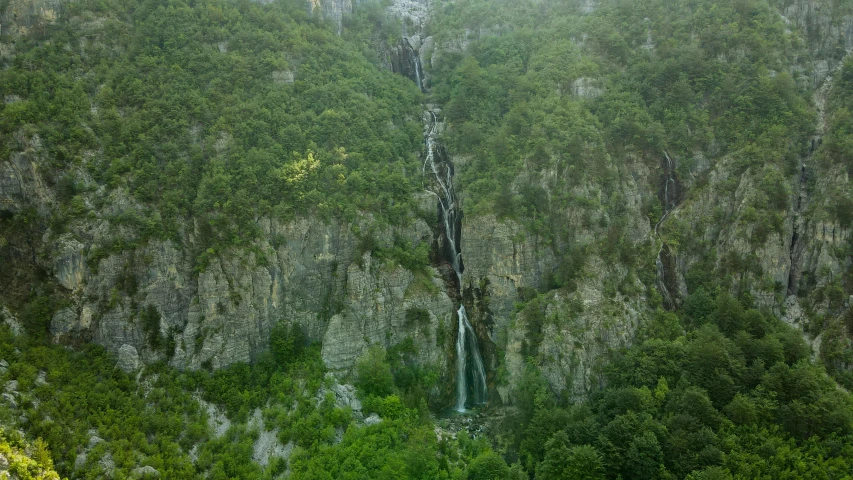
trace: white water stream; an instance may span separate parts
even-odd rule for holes
[[[454,171],[436,141],[438,123],[436,114],[430,109],[427,120],[429,125],[425,138],[427,153],[423,168],[424,175],[429,165],[435,184],[435,192],[438,197],[449,250],[450,263],[456,275],[460,299],[462,295],[462,281],[463,263],[458,229],[461,222],[461,213],[458,207],[452,181]],[[456,344],[457,364],[457,390],[456,411],[465,412],[470,393],[472,393],[471,403],[481,404],[486,402],[486,378],[484,366],[476,335],[470,322],[464,304],[460,304],[457,314],[458,318],[458,327]]]

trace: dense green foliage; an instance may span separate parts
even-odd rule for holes
[[[805,173],[808,184],[813,186],[817,183],[812,172],[820,172],[830,179],[819,186],[826,192],[822,199],[809,205],[807,214],[813,219],[831,223],[845,229],[853,228],[853,191],[850,187],[849,177],[853,170],[853,92],[853,61],[848,57],[841,65],[825,101],[825,133],[822,143],[814,154],[815,163]],[[824,304],[828,307],[824,315],[815,315],[809,330],[814,334],[822,333],[826,340],[821,346],[820,356],[830,373],[846,388],[853,388],[853,311],[846,302],[849,292],[853,287],[853,269],[848,268],[831,281],[815,289],[813,300],[816,305]],[[835,254],[849,256],[853,251],[853,237],[845,243],[837,246]],[[818,278],[806,277],[802,283],[806,286],[815,286]]]
[[[753,246],[762,245],[775,235],[783,236],[792,191],[790,184],[808,150],[815,123],[815,112],[809,101],[808,43],[788,27],[774,6],[763,0],[692,1],[682,0],[601,1],[591,13],[582,14],[578,2],[538,2],[464,0],[439,2],[429,29],[439,45],[467,42],[467,51],[441,51],[432,62],[432,100],[441,105],[448,125],[446,140],[452,151],[465,155],[457,174],[468,214],[492,214],[517,220],[553,249],[558,261],[546,287],[574,287],[587,259],[593,256],[629,267],[629,274],[618,288],[621,294],[634,277],[647,287],[653,285],[648,273],[659,246],[636,234],[640,220],[654,227],[663,216],[659,177],[662,165],[673,160],[676,176],[698,188],[675,201],[689,201],[708,181],[707,171],[722,163],[728,179],[712,192],[721,204],[705,222],[736,225]],[[690,289],[734,286],[783,295],[785,286],[766,279],[754,256],[729,254],[720,262],[708,236],[695,235],[695,221],[671,218],[657,231],[677,255],[683,252],[698,258],[697,275],[686,278]],[[724,204],[743,201],[734,198],[741,178],[749,178],[747,203],[737,218]],[[640,192],[640,199],[631,198],[632,182]],[[699,274],[711,268],[720,275]]]
[[[379,414],[381,423],[358,427],[349,408],[336,408],[330,377],[324,377],[318,347],[306,345],[300,328],[277,326],[274,347],[254,365],[240,364],[214,372],[179,373],[162,366],[147,369],[137,380],[114,368],[115,360],[94,346],[75,353],[59,348],[38,346],[1,328],[0,356],[11,363],[2,380],[15,380],[20,411],[30,419],[25,431],[40,440],[44,466],[50,445],[59,471],[96,479],[111,464],[117,474],[125,474],[143,463],[172,478],[269,478],[284,470],[286,463],[275,460],[264,470],[251,460],[258,427],[245,423],[259,408],[267,429],[275,429],[281,443],[294,442],[296,449],[289,463],[294,479],[452,478],[520,480],[534,474],[537,479],[587,478],[843,478],[853,467],[853,399],[835,386],[823,370],[809,362],[809,350],[799,334],[768,314],[746,307],[726,293],[692,295],[678,314],[660,312],[642,328],[637,345],[617,353],[606,369],[607,386],[585,403],[566,405],[549,391],[535,368],[528,371],[515,412],[494,432],[506,448],[504,457],[521,461],[511,467],[489,447],[485,437],[471,440],[461,431],[455,440],[446,433],[437,436],[433,422],[424,412],[424,375],[411,372],[406,360],[408,348],[368,350],[356,367],[356,383],[362,391],[363,415]],[[221,407],[235,423],[222,437],[214,435],[198,397]],[[13,422],[13,412],[6,403],[0,409],[4,422]],[[199,457],[194,463],[186,454],[193,448]],[[81,464],[77,454],[87,451]]]
[[[512,404],[486,436],[469,437],[463,426],[451,431],[429,411],[440,373],[419,363],[412,338],[387,349],[369,347],[346,380],[356,386],[362,410],[340,404],[335,382],[300,326],[281,322],[270,333],[270,348],[253,363],[182,373],[159,363],[129,375],[115,368],[116,359],[94,345],[75,352],[42,344],[53,313],[68,300],[48,287],[33,252],[32,271],[13,283],[25,334],[17,337],[0,326],[0,358],[9,362],[0,382],[16,381],[0,404],[0,423],[21,426],[33,441],[37,466],[20,459],[21,476],[39,477],[42,467],[82,478],[127,477],[140,465],[154,466],[163,478],[275,479],[289,468],[294,479],[607,479],[848,478],[853,468],[853,399],[835,383],[853,387],[853,313],[842,314],[853,280],[849,271],[815,290],[827,313],[812,329],[825,333],[820,366],[800,334],[753,304],[744,275],[762,276],[754,253],[721,257],[687,222],[662,225],[663,236],[676,252],[699,252],[681,310],[648,314],[633,347],[614,352],[601,373],[601,387],[585,402],[572,403],[550,389],[535,363],[545,332],[548,298],[530,287],[519,294],[518,312],[527,327],[519,350],[530,361]],[[86,0],[68,3],[59,21],[14,40],[15,57],[1,57],[0,156],[42,155],[58,200],[51,219],[31,208],[0,218],[0,248],[48,230],[56,236],[99,214],[128,235],[87,252],[91,269],[109,255],[151,239],[195,239],[197,270],[229,246],[252,249],[263,217],[287,220],[301,215],[376,220],[365,232],[353,225],[358,255],[367,252],[421,275],[430,260],[429,244],[397,236],[381,247],[374,235],[379,227],[408,222],[417,208],[411,196],[421,183],[421,93],[410,81],[380,69],[382,51],[398,40],[401,25],[386,20],[380,3],[367,3],[345,19],[342,35],[308,15],[301,0],[262,2],[211,0]],[[651,288],[655,245],[650,236],[631,236],[637,223],[658,224],[664,209],[653,191],[629,200],[624,184],[657,170],[664,158],[678,159],[677,175],[691,178],[699,162],[725,163],[728,177],[715,193],[734,196],[742,175],[754,186],[738,221],[749,226],[748,245],[761,245],[782,232],[802,158],[815,158],[815,168],[853,174],[853,60],[844,63],[828,98],[824,145],[808,147],[816,118],[798,68],[810,54],[839,55],[836,45],[814,46],[813,30],[801,39],[774,10],[788,0],[612,0],[581,16],[577,2],[450,0],[438,2],[430,28],[439,46],[466,37],[467,51],[448,49],[432,60],[430,101],[444,106],[447,146],[462,157],[457,175],[466,213],[516,219],[558,255],[541,289],[572,293],[584,279],[584,267],[590,256],[625,267],[624,280],[601,288],[607,298],[630,294],[660,303]],[[828,198],[805,213],[849,228],[853,223],[853,197],[846,181],[828,184]],[[161,314],[150,305],[135,312],[147,347],[169,359],[175,349],[173,334],[161,334]],[[292,456],[262,467],[252,456],[262,433],[293,447]],[[429,322],[430,312],[412,306],[399,316],[409,326]],[[221,411],[232,424],[219,433],[209,416]],[[128,274],[115,287],[133,296],[137,280]],[[128,209],[102,211],[107,194]],[[784,285],[766,281],[769,293],[786,294]],[[625,205],[640,203],[641,219]]]
[[[853,106],[853,61],[849,57],[843,64],[831,91],[827,107],[830,111],[827,126],[827,134],[824,138],[824,143],[820,151],[820,160],[828,168],[836,167],[845,170],[849,173],[853,168]],[[832,190],[829,194],[827,209],[830,217],[845,228],[853,228],[853,195],[845,184],[831,185]]]
[[[150,208],[109,220],[134,228],[138,235],[110,248],[119,249],[151,237],[180,239],[182,220],[194,219],[205,242],[201,252],[233,245],[248,245],[258,232],[257,217],[289,218],[309,212],[351,218],[359,211],[370,211],[386,222],[403,223],[411,212],[410,194],[420,179],[405,172],[417,170],[421,141],[419,115],[420,92],[409,82],[368,62],[356,46],[337,37],[330,27],[310,19],[299,0],[266,3],[215,1],[202,2],[117,0],[105,2],[71,2],[56,25],[46,26],[42,34],[15,38],[15,57],[0,72],[3,94],[18,101],[0,104],[0,157],[24,151],[37,142],[56,170],[68,172],[57,180],[62,204],[53,221],[59,228],[70,219],[86,215],[97,185],[123,190]]]
[[[59,480],[59,476],[53,469],[53,464],[47,446],[43,440],[37,438],[33,445],[29,445],[15,432],[0,432],[0,455],[7,461],[2,470],[20,480]]]
[[[809,362],[809,349],[799,334],[772,316],[753,309],[746,309],[728,294],[709,295],[700,291],[689,298],[683,313],[661,313],[642,329],[637,345],[619,352],[606,368],[607,388],[595,393],[588,403],[561,406],[534,370],[530,371],[518,414],[506,422],[509,451],[540,479],[583,478],[776,478],[845,478],[853,468],[853,401],[846,392],[839,390],[823,369]]]
[[[308,456],[334,440],[336,429],[345,429],[352,421],[352,412],[334,407],[334,396],[319,399],[315,396],[325,383],[318,347],[297,343],[305,341],[298,329],[281,328],[294,333],[276,334],[280,344],[289,345],[290,356],[280,363],[272,352],[253,365],[239,364],[213,372],[181,373],[160,365],[148,368],[136,379],[115,368],[115,359],[96,346],[75,353],[56,347],[37,346],[23,337],[14,337],[5,326],[0,331],[0,356],[10,364],[0,380],[18,382],[12,391],[16,402],[0,404],[0,418],[5,425],[14,425],[20,413],[31,419],[24,426],[28,435],[38,439],[36,460],[46,467],[51,466],[50,447],[59,473],[86,478],[100,478],[109,471],[118,478],[127,478],[138,465],[151,465],[165,478],[253,479],[274,477],[287,467],[283,461],[274,459],[265,470],[252,461],[253,447],[259,433],[257,424],[246,421],[260,408],[268,429],[275,429],[282,444],[291,441]],[[393,418],[406,419],[405,427],[393,427],[393,435],[408,435],[409,429],[424,430],[417,411],[407,409],[395,395],[375,401],[376,408],[389,421],[383,429],[391,428]],[[209,410],[199,407],[202,399],[216,405],[235,423],[220,437],[209,424]],[[356,426],[349,435],[362,436]],[[187,454],[194,450],[198,459],[194,461]],[[435,452],[434,436],[431,448]]]
[[[99,462],[110,452],[117,473],[127,475],[139,462],[139,456],[168,477],[194,478],[194,466],[184,452],[206,435],[205,420],[191,396],[180,388],[172,377],[153,375],[140,385],[130,377],[115,369],[115,360],[96,347],[89,347],[78,353],[71,353],[63,349],[35,346],[11,335],[7,328],[0,330],[0,356],[10,364],[3,381],[15,380],[21,394],[17,401],[20,411],[30,419],[26,426],[28,435],[42,438],[50,447],[58,471],[64,475],[70,474],[74,467],[76,457],[89,442],[89,430],[94,429],[105,442],[98,443],[84,460],[85,478],[95,478],[104,468]],[[14,425],[14,418],[7,402],[0,409],[5,424]]]
[[[573,188],[593,181],[605,199],[619,194],[612,156],[623,157],[635,153],[656,168],[665,153],[680,158],[679,168],[689,173],[694,152],[701,151],[718,158],[730,152],[743,151],[749,162],[775,162],[790,170],[814,124],[802,91],[787,72],[799,49],[796,37],[785,32],[784,23],[765,1],[664,1],[660,0],[602,2],[593,13],[580,17],[573,2],[540,4],[509,1],[464,0],[444,3],[433,26],[437,36],[452,34],[466,27],[471,32],[501,31],[502,36],[472,34],[471,56],[443,57],[437,68],[434,96],[446,105],[447,120],[452,125],[450,143],[457,150],[475,156],[460,176],[477,205],[485,204],[500,214],[539,217],[591,199],[579,197]],[[564,182],[543,193],[528,171],[553,168]],[[607,207],[618,215],[618,196]],[[521,186],[512,186],[521,177]]]

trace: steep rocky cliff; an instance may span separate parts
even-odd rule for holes
[[[311,14],[318,15],[325,20],[335,25],[339,34],[341,33],[343,26],[343,19],[345,15],[352,13],[354,3],[359,3],[351,0],[308,0],[308,9]]]
[[[403,265],[386,253],[397,247],[426,250],[435,242],[433,228],[425,219],[435,218],[435,198],[418,194],[420,205],[402,225],[392,227],[364,212],[355,223],[306,214],[287,221],[261,217],[253,219],[261,233],[251,246],[209,251],[202,265],[198,261],[207,244],[198,222],[179,219],[178,235],[168,240],[152,238],[132,219],[160,217],[156,207],[139,202],[125,187],[109,188],[93,179],[85,163],[62,168],[36,133],[21,130],[8,140],[12,152],[0,162],[0,206],[6,228],[2,231],[4,300],[13,307],[4,314],[7,323],[17,324],[23,299],[36,290],[50,300],[53,311],[48,332],[55,342],[77,345],[94,341],[114,353],[148,362],[164,360],[180,368],[214,368],[255,359],[268,346],[270,329],[279,322],[300,325],[312,340],[322,342],[324,360],[332,371],[347,371],[370,344],[389,347],[411,337],[419,361],[442,372],[450,370],[446,349],[451,335],[453,306],[436,267]],[[57,19],[50,5],[12,3],[4,11],[2,51],[14,60],[14,37],[27,35],[32,26]],[[60,192],[64,181],[72,183],[80,192],[73,200],[80,215],[60,226],[49,223],[54,211],[68,204]],[[352,3],[323,2],[311,5],[338,26]],[[4,100],[9,105],[22,100],[11,95]]]
[[[814,314],[839,315],[824,292],[850,270],[850,229],[829,216],[834,191],[850,189],[848,170],[813,160],[824,128],[825,104],[837,68],[853,37],[853,17],[830,2],[796,1],[777,6],[792,30],[804,32],[811,56],[796,64],[790,74],[815,92],[818,129],[813,144],[783,166],[740,151],[718,159],[710,152],[695,152],[692,158],[674,156],[668,172],[664,152],[607,152],[600,137],[589,140],[577,159],[553,155],[535,161],[526,155],[510,189],[513,196],[532,186],[549,206],[549,225],[532,228],[530,220],[471,207],[479,201],[470,183],[457,182],[462,210],[461,238],[464,261],[461,299],[447,286],[448,268],[438,251],[440,232],[435,196],[418,195],[419,206],[402,225],[388,226],[362,211],[354,222],[307,213],[284,220],[263,216],[253,219],[261,234],[248,246],[212,251],[203,265],[197,261],[205,246],[202,229],[193,220],[181,220],[175,239],[143,239],[139,225],[129,220],[161,215],[122,187],[113,188],[98,182],[79,164],[59,171],[36,133],[19,131],[7,158],[0,158],[0,211],[5,217],[28,218],[15,230],[0,231],[0,244],[11,270],[3,273],[9,323],[26,314],[13,306],[15,294],[42,283],[55,301],[48,329],[54,341],[64,343],[96,342],[116,354],[137,355],[145,362],[164,360],[179,368],[215,368],[256,358],[267,346],[270,329],[278,322],[301,325],[311,339],[322,342],[323,357],[330,370],[345,373],[370,345],[392,346],[412,337],[420,363],[436,367],[448,380],[453,377],[456,307],[464,302],[483,350],[490,390],[509,404],[528,363],[538,367],[554,391],[579,399],[600,383],[598,368],[612,350],[632,343],[638,328],[664,301],[654,274],[657,252],[668,251],[663,269],[672,275],[662,283],[676,296],[690,295],[710,274],[732,279],[724,286],[802,327]],[[390,49],[390,68],[429,90],[431,70],[442,66],[442,59],[467,52],[470,39],[497,36],[498,28],[446,33],[436,41],[430,31],[427,2],[397,2],[388,9],[402,21],[405,36]],[[12,2],[3,11],[3,35],[26,35],[61,12],[60,3]],[[72,177],[83,193],[74,199],[82,213],[61,229],[51,223],[50,214],[61,201],[62,178]],[[308,9],[340,28],[354,1],[309,1]],[[591,74],[573,79],[562,92],[591,101],[603,93],[607,83]],[[415,269],[384,253],[401,244],[412,250],[428,245],[433,265]],[[676,201],[662,192],[671,173],[684,189]],[[449,151],[460,176],[469,170],[471,158]],[[592,14],[598,2],[584,1],[577,6],[582,15]],[[14,57],[14,41],[2,41],[0,55]],[[447,405],[451,388],[437,396]],[[7,105],[21,100],[6,96]]]
[[[264,235],[251,251],[238,250],[219,253],[203,271],[196,271],[192,257],[194,233],[189,231],[181,244],[170,241],[152,241],[135,248],[93,260],[92,253],[117,241],[132,238],[139,233],[116,225],[111,219],[144,209],[120,190],[112,191],[93,219],[75,222],[69,232],[58,236],[45,229],[40,246],[35,247],[38,263],[68,295],[69,305],[56,312],[51,323],[51,333],[56,341],[92,340],[117,353],[122,344],[136,348],[145,361],[167,358],[176,366],[195,368],[207,363],[214,367],[250,360],[266,346],[270,327],[278,321],[302,324],[311,338],[323,341],[324,358],[331,369],[348,369],[368,344],[393,345],[409,335],[415,339],[422,361],[441,366],[447,361],[436,339],[446,334],[452,307],[435,270],[412,272],[392,262],[374,258],[371,251],[359,250],[358,226],[309,217],[285,223],[259,218]],[[12,214],[27,205],[49,210],[53,195],[41,173],[37,139],[31,139],[33,151],[6,162],[2,202]],[[378,247],[388,247],[395,233],[415,246],[433,241],[431,227],[418,218],[407,229],[377,233]],[[158,334],[173,338],[175,350],[167,355],[151,348],[145,327],[136,314],[142,307],[156,310]],[[412,316],[413,311],[429,311],[428,317]],[[370,218],[365,218],[360,228],[369,230]],[[435,209],[427,197],[425,207]],[[95,191],[90,200],[103,193]]]
[[[833,2],[778,2],[778,13],[788,26],[788,35],[802,34],[808,52],[794,61],[789,72],[805,89],[813,89],[813,104],[818,117],[817,130],[809,146],[792,145],[787,164],[745,150],[719,158],[713,145],[688,157],[672,157],[663,150],[655,156],[630,154],[585,165],[587,172],[603,167],[611,176],[590,179],[589,184],[568,176],[557,158],[545,167],[528,163],[511,185],[510,195],[520,195],[531,184],[542,189],[552,208],[560,191],[573,190],[579,198],[598,199],[555,213],[544,235],[533,233],[515,220],[467,211],[463,225],[466,302],[471,302],[474,326],[487,341],[486,356],[497,389],[505,402],[512,402],[514,388],[531,359],[555,390],[577,399],[596,386],[596,370],[612,350],[633,342],[637,327],[653,312],[656,303],[670,307],[711,280],[722,279],[722,287],[750,299],[757,308],[766,308],[806,331],[818,354],[820,339],[814,325],[841,313],[851,302],[836,298],[850,287],[843,279],[850,268],[850,228],[833,219],[831,197],[849,188],[848,171],[815,158],[824,132],[826,98],[841,61],[850,47],[850,9]],[[445,30],[437,41],[430,37],[430,52],[424,56],[427,73],[444,54],[466,51],[469,39],[479,41],[481,49],[507,29],[506,19],[497,16],[492,25],[482,18],[467,23],[478,25],[477,30]],[[654,268],[654,255],[658,252],[657,279],[635,274],[634,265],[625,258],[606,257],[606,246],[619,238],[612,233],[618,229],[638,251],[640,270]],[[553,285],[555,270],[572,263],[571,254],[582,250],[576,280],[569,287]],[[635,42],[651,52],[656,48],[651,27]],[[454,160],[463,173],[470,159],[458,154]],[[596,6],[588,1],[578,8],[583,15],[594,11]],[[584,77],[572,85],[601,84],[594,78]],[[477,202],[466,190],[467,184],[461,183],[463,200]],[[588,97],[584,88],[572,88],[574,95]],[[601,198],[616,195],[618,207]],[[617,188],[604,185],[615,176]],[[663,218],[648,214],[657,208]],[[590,99],[602,94],[598,86]],[[579,50],[590,48],[579,41]]]

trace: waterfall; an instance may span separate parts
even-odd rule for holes
[[[460,305],[458,315],[460,323],[464,324],[465,328],[470,335],[468,337],[469,349],[473,362],[473,377],[474,383],[473,388],[475,404],[481,404],[485,403],[486,397],[486,378],[484,366],[479,347],[476,335],[468,319],[464,305]],[[457,402],[457,410],[464,411],[464,403]]]
[[[412,44],[407,37],[403,36],[399,44],[391,48],[390,54],[391,66],[392,71],[408,78],[415,82],[419,89],[425,93],[424,84],[423,71],[418,51]]]
[[[461,250],[461,211],[458,207],[453,185],[454,167],[447,157],[442,145],[437,142],[438,130],[438,117],[433,109],[427,107],[425,122],[427,126],[425,134],[426,152],[422,172],[426,178],[428,166],[431,174],[431,190],[438,196],[440,220],[443,224],[445,237],[444,252],[456,276],[456,282],[460,300],[462,296],[462,274],[464,269]],[[469,399],[475,404],[485,404],[487,391],[485,370],[476,335],[467,315],[467,311],[461,302],[457,312],[458,320],[456,347],[457,361],[457,392],[456,411],[464,412]],[[404,36],[399,45],[392,50],[392,70],[413,80],[424,92],[422,68],[417,50],[413,47],[408,38]]]
[[[465,404],[467,400],[467,386],[465,381],[466,373],[466,358],[465,343],[466,329],[464,324],[461,320],[465,314],[464,306],[461,306],[457,313],[459,318],[456,344],[457,364],[457,398],[456,409],[461,412],[465,410]]]
[[[407,40],[406,43],[409,47],[411,54],[412,61],[414,65],[414,70],[416,77],[416,83],[419,88],[423,91],[423,87],[421,67],[420,59],[418,53]]]
[[[462,260],[460,227],[461,223],[461,214],[453,187],[453,167],[440,144],[436,141],[438,122],[436,113],[429,109],[427,118],[428,126],[425,136],[427,151],[422,170],[426,176],[428,165],[434,182],[433,189],[439,200],[440,213],[445,232],[447,255],[456,276],[460,299],[462,295],[462,275],[464,268]],[[485,370],[476,335],[470,322],[464,304],[461,304],[457,312],[458,324],[456,344],[457,364],[457,391],[456,410],[463,413],[469,398],[469,389],[472,394],[471,399],[475,404],[485,404],[487,391]]]
[[[673,161],[665,151],[664,153],[667,164],[666,171],[666,176],[664,190],[664,214],[668,213],[670,209],[674,206],[676,200],[671,200],[670,193],[670,188],[672,185],[672,190],[674,194],[677,194],[675,182]]]
[[[658,229],[673,209],[677,206],[680,196],[679,190],[680,186],[675,175],[675,167],[673,161],[666,151],[664,151],[664,157],[665,163],[663,166],[664,170],[663,189],[661,201],[663,208],[663,214],[658,222],[654,225],[654,233],[662,243],[655,261],[656,265],[656,285],[663,298],[665,306],[671,308],[675,308],[678,300],[674,294],[670,292],[667,274],[667,265],[663,260],[667,260],[671,266],[675,262],[672,251],[659,235]],[[676,282],[676,279],[670,278],[670,282]]]

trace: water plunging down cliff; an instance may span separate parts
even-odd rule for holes
[[[469,320],[465,306],[461,301],[462,293],[462,275],[464,268],[461,249],[461,213],[452,183],[454,172],[453,167],[443,147],[436,139],[438,132],[438,118],[434,110],[430,109],[426,113],[427,128],[425,133],[426,153],[423,170],[426,177],[428,168],[432,175],[432,190],[439,198],[439,222],[444,225],[443,252],[449,261],[456,276],[455,284],[459,294],[460,304],[457,314],[458,324],[456,344],[457,364],[457,391],[456,410],[463,413],[467,403],[482,404],[486,402],[486,378],[484,366],[476,335]]]
[[[469,320],[467,311],[462,299],[462,276],[464,269],[461,250],[461,224],[462,214],[453,186],[454,167],[442,145],[438,141],[439,127],[438,108],[427,105],[424,112],[426,154],[422,172],[428,184],[428,189],[438,197],[439,225],[444,227],[440,233],[440,257],[448,260],[455,275],[449,281],[456,290],[459,301],[456,346],[457,370],[457,392],[455,409],[463,413],[468,405],[480,405],[486,402],[487,391],[485,369],[476,334]],[[426,16],[426,2],[403,0],[394,0],[389,7],[390,12],[402,20],[404,34],[398,44],[390,49],[390,63],[393,72],[411,79],[423,93],[428,91],[428,82],[423,71],[420,56],[423,39],[419,32],[409,38],[406,32],[406,24],[423,26]]]
[[[393,72],[411,79],[423,92],[424,86],[422,68],[419,54],[408,38],[403,37],[398,45],[392,48],[390,52],[391,62],[391,67]]]
[[[659,236],[658,228],[677,205],[681,197],[681,185],[675,173],[675,163],[668,154],[664,151],[662,187],[660,191],[660,198],[663,209],[663,215],[654,227],[654,233],[662,243],[656,259],[656,285],[663,298],[665,307],[671,309],[676,308],[680,302],[679,291],[677,286],[676,259],[674,254],[667,243]]]

